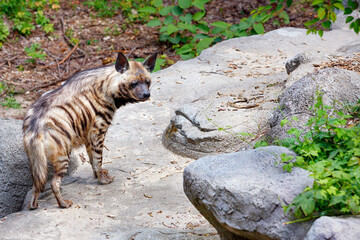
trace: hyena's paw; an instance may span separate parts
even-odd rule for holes
[[[73,202],[70,200],[63,200],[60,204],[59,202],[59,207],[62,208],[68,208],[72,206]]]
[[[30,203],[27,208],[29,209],[27,210],[34,210],[38,208],[38,203],[34,204],[32,204]]]
[[[113,182],[114,179],[115,178],[108,175],[108,171],[107,169],[103,169],[99,172],[98,177],[98,179],[101,184],[108,184],[112,182]]]

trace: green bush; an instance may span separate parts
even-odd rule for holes
[[[293,199],[292,203],[284,207],[285,213],[293,211],[295,217],[302,220],[306,220],[326,215],[360,214],[360,124],[350,125],[348,123],[358,117],[347,114],[337,108],[324,105],[322,99],[322,94],[318,93],[313,108],[313,116],[308,121],[306,125],[310,128],[306,133],[302,130],[292,127],[287,133],[292,136],[286,139],[277,141],[278,145],[287,147],[295,151],[299,155],[294,162],[290,161],[293,158],[285,155],[281,155],[284,166],[284,170],[291,171],[293,167],[299,167],[309,171],[314,181],[313,186],[309,186],[300,194]],[[292,121],[297,121],[296,117],[291,120],[284,118],[281,123],[283,125],[288,124]],[[358,112],[360,101],[352,108],[353,114]],[[329,116],[329,112],[333,112],[333,115]]]
[[[30,35],[35,28],[35,23],[41,25],[45,33],[49,33],[53,31],[53,24],[51,24],[49,19],[44,15],[43,10],[49,5],[53,6],[58,3],[58,0],[52,0],[48,1],[44,0],[0,0],[0,42],[4,42],[9,34],[9,31],[5,31],[3,30],[9,27],[4,27],[3,20],[4,16],[11,20],[13,24],[13,29],[19,33],[26,36]]]

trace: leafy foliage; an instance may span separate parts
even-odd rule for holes
[[[2,100],[1,98],[0,101],[1,106],[8,108],[6,109],[12,108],[16,109],[20,109],[21,105],[19,102],[18,103],[14,97],[15,93],[14,94],[14,89],[6,84],[7,83],[0,82],[0,96],[6,95],[5,96]]]
[[[28,62],[35,63],[37,59],[45,60],[44,59],[46,56],[46,52],[45,54],[41,48],[40,49],[41,45],[40,43],[34,43],[29,47],[25,47],[25,51],[28,56],[31,57],[26,61]]]
[[[49,6],[53,8],[59,8],[59,4],[58,0],[52,0],[48,1],[44,0],[2,0],[0,3],[0,42],[4,42],[9,34],[9,30],[7,26],[3,24],[3,17],[5,16],[12,21],[13,25],[13,29],[19,33],[26,36],[30,35],[35,28],[35,23],[41,25],[43,29],[43,31],[47,34],[53,31],[53,24],[51,24],[49,19],[44,15],[43,9]]]
[[[210,29],[207,23],[202,20],[206,13],[205,12],[204,5],[211,0],[179,0],[177,5],[172,5],[165,7],[163,5],[162,0],[155,0],[152,7],[148,7],[147,11],[154,13],[158,11],[159,15],[150,20],[147,25],[153,27],[159,27],[160,37],[160,41],[170,42],[177,53],[184,59],[192,58],[196,56],[204,49],[208,47],[215,41],[215,37],[209,36]],[[195,9],[195,13],[190,13],[189,8]]]
[[[313,186],[307,188],[293,200],[291,204],[285,207],[285,213],[292,210],[297,218],[306,217],[305,220],[325,215],[356,214],[360,214],[360,124],[354,125],[349,125],[350,120],[354,120],[354,116],[346,114],[341,110],[323,104],[322,98],[322,94],[318,93],[315,104],[312,108],[314,116],[308,120],[307,125],[310,130],[306,132],[293,127],[289,129],[287,134],[294,136],[277,142],[278,144],[289,148],[293,150],[299,155],[294,162],[288,161],[292,158],[285,155],[281,156],[284,163],[284,170],[291,171],[293,167],[299,167],[308,170],[314,180]],[[359,101],[353,108],[353,113],[358,113]],[[290,124],[289,119],[283,119],[282,124]],[[331,109],[335,114],[329,115]]]
[[[209,24],[203,20],[206,13],[204,5],[211,0],[180,0],[177,5],[163,6],[162,0],[155,0],[152,7],[148,7],[147,11],[151,13],[159,12],[159,15],[150,20],[147,25],[153,27],[159,27],[160,37],[160,41],[169,42],[180,56],[184,60],[195,57],[200,54],[202,50],[206,49],[214,43],[227,39],[238,37],[264,33],[264,28],[263,24],[267,21],[274,15],[278,14],[287,24],[289,21],[289,16],[280,8],[275,8],[271,5],[254,10],[251,17],[242,19],[240,23],[234,25],[221,21],[214,22]]]
[[[110,1],[104,0],[90,0],[85,2],[84,1],[84,5],[89,7],[93,9],[97,12],[97,17],[112,17],[121,12],[130,22],[138,20],[142,20],[147,21],[150,14],[150,12],[146,10],[151,1],[141,0],[133,1],[135,0],[114,0]]]

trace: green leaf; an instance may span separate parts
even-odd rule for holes
[[[321,21],[324,17],[325,18],[327,11],[325,8],[321,7],[320,7],[317,12],[318,16],[318,17]]]
[[[331,195],[336,195],[338,189],[336,187],[332,186],[330,186],[326,191]]]
[[[289,120],[285,118],[286,119],[282,119],[280,123],[281,123],[281,127],[282,127],[289,122]]]
[[[210,32],[215,35],[224,31],[224,29],[222,28],[217,27],[215,28]]]
[[[318,18],[314,18],[314,19],[308,21],[304,23],[304,27],[305,25],[307,27],[312,25],[319,21],[319,19]]]
[[[287,24],[290,22],[290,19],[286,11],[282,11],[279,13],[279,17],[282,18],[284,23]],[[269,19],[265,19],[261,22],[265,22]]]
[[[330,29],[331,25],[331,21],[326,21],[321,24],[325,29]]]
[[[352,16],[348,16],[346,19],[346,23],[348,23],[354,20],[354,17]]]
[[[179,19],[184,22],[188,24],[191,24],[192,20],[192,15],[189,13],[184,16],[180,16]]]
[[[161,70],[161,66],[162,66],[166,63],[166,59],[160,58],[156,59],[156,61],[155,66],[153,72],[155,72]]]
[[[332,22],[335,22],[337,18],[337,16],[335,12],[331,12],[330,14],[330,18]]]
[[[172,15],[169,15],[165,18],[164,23],[166,25],[170,25],[168,24],[173,23],[174,19]]]
[[[344,15],[348,15],[352,13],[354,11],[350,8],[345,8],[344,13]]]
[[[293,1],[294,0],[287,0],[286,3],[286,4],[288,8],[292,5]]]
[[[348,162],[347,166],[353,166],[360,165],[360,159],[359,158],[354,156],[355,157],[350,158],[350,160]]]
[[[333,195],[331,198],[329,205],[329,207],[340,203],[343,203],[345,199],[345,196],[341,195]]]
[[[180,34],[178,34],[174,37],[168,37],[167,39],[170,43],[174,44],[178,44],[181,40],[181,38]]]
[[[315,207],[315,202],[313,198],[313,194],[310,192],[305,192],[295,197],[295,199],[294,200],[296,205],[298,205],[306,216],[310,214],[314,211]]]
[[[209,36],[205,34],[197,34],[193,37],[196,39],[199,39],[208,38]]]
[[[319,5],[324,3],[324,0],[313,0],[311,4],[312,6]]]
[[[175,16],[179,16],[183,14],[183,12],[182,8],[181,8],[178,6],[174,6],[173,8],[172,6],[171,13]]]
[[[226,29],[231,25],[227,23],[222,21],[216,21],[218,22],[211,23],[211,27],[212,26],[223,29]]]
[[[352,8],[352,10],[354,10],[358,8],[358,4],[357,1],[352,1],[350,0],[347,2],[348,6]]]
[[[343,9],[345,9],[343,4],[339,2],[337,2],[333,4],[334,7],[343,11],[345,10]]]
[[[209,28],[207,25],[203,24],[199,24],[195,26],[198,27],[196,28],[203,32],[208,33],[210,29]]]
[[[237,31],[239,31],[239,32],[243,30],[245,30],[251,27],[253,25],[247,21],[242,21],[238,26]]]
[[[206,13],[205,11],[200,11],[198,12],[193,15],[193,19],[194,21],[198,21],[204,17]]]
[[[150,20],[146,25],[152,27],[156,27],[161,25],[161,21],[158,19],[152,19],[154,20]]]
[[[264,32],[264,27],[262,23],[255,23],[257,24],[253,24],[253,27],[257,34],[263,34]]]
[[[319,36],[322,37],[323,35],[323,31],[324,30],[320,29],[318,31]]]
[[[191,59],[195,57],[195,54],[192,52],[191,52],[184,54],[180,54],[180,57],[184,60],[186,60]]]
[[[156,8],[148,6],[144,7],[138,9],[139,12],[150,13],[155,13],[156,12]]]
[[[179,7],[183,8],[181,9],[186,9],[190,7],[191,1],[192,0],[178,0],[178,3]]]
[[[193,51],[193,45],[189,43],[190,44],[186,44],[184,45],[180,48],[176,50],[176,53],[179,54],[183,54],[188,53]]]
[[[211,44],[215,39],[216,38],[203,38],[205,39],[201,39],[196,45],[197,52],[200,54],[200,52],[209,47]]]
[[[168,16],[170,13],[173,7],[174,6],[168,6],[170,7],[165,7],[160,10],[159,13],[161,16]]]
[[[158,8],[163,6],[163,1],[161,0],[155,0],[154,2],[154,6]]]
[[[192,5],[204,11],[205,10],[204,8],[204,4],[205,4],[211,0],[194,0],[192,3]]]
[[[196,31],[197,29],[195,25],[188,24],[180,22],[178,23],[178,27],[184,30],[187,30],[191,32],[192,33],[196,33]]]
[[[178,30],[178,27],[172,24],[170,24],[167,26],[167,30],[166,30],[168,35],[170,35]]]

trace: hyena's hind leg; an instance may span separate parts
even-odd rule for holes
[[[86,148],[94,174],[98,179],[99,183],[104,184],[108,184],[112,182],[113,182],[114,178],[108,175],[108,170],[102,168],[102,163],[103,157],[102,155],[103,151],[105,134],[98,134],[94,132],[90,135],[91,142],[87,144]]]
[[[59,157],[53,161],[54,171],[54,175],[51,184],[52,190],[54,194],[60,208],[68,208],[74,203],[70,200],[65,200],[61,195],[60,186],[62,179],[66,173],[68,168],[69,162],[69,160],[68,156],[61,156]]]
[[[34,184],[33,187],[33,193],[29,204],[28,207],[29,210],[34,210],[38,208],[38,199],[40,192],[40,191]]]
[[[43,188],[47,180],[47,159],[45,154],[44,145],[41,138],[37,138],[33,139],[29,137],[30,136],[25,134],[24,139],[24,146],[28,156],[31,172],[33,183],[33,189],[32,187],[33,192],[28,208],[29,210],[33,210],[38,208],[38,199],[39,195]]]

